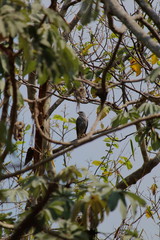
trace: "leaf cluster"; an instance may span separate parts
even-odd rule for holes
[[[61,237],[65,234],[74,240],[75,235],[87,235],[87,230],[90,225],[95,230],[104,219],[105,215],[116,209],[119,202],[121,202],[124,206],[124,210],[121,215],[125,218],[127,206],[127,198],[131,199],[132,208],[135,208],[135,202],[141,206],[145,206],[145,201],[133,193],[122,191],[114,189],[107,185],[99,182],[96,178],[91,176],[91,178],[87,180],[88,184],[84,183],[79,179],[83,179],[83,175],[76,167],[73,166],[66,168],[56,175],[53,181],[57,186],[50,195],[48,202],[44,205],[42,210],[35,217],[36,221],[36,225],[33,225],[34,229],[34,233],[39,240],[41,236],[45,236],[45,229],[50,229],[53,235]],[[1,200],[17,202],[18,201],[29,201],[31,206],[27,211],[17,217],[19,224],[30,214],[40,199],[43,201],[43,199],[47,193],[48,185],[51,181],[45,177],[31,176],[19,181],[20,187],[13,189],[0,191]],[[58,227],[55,232],[53,223],[56,223]],[[67,227],[72,224],[71,228]],[[78,182],[78,186],[74,184]],[[0,217],[3,217],[1,213]]]

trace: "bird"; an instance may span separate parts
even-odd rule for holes
[[[79,115],[76,121],[76,127],[77,137],[78,139],[84,136],[85,136],[86,131],[88,126],[88,120],[84,112],[83,111],[79,111],[78,114]]]

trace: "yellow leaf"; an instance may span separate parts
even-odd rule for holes
[[[93,98],[96,98],[97,97],[96,92],[97,94],[97,90],[96,89],[92,87],[91,90],[91,94]]]
[[[101,221],[103,220],[104,214],[104,209],[105,205],[106,205],[104,201],[100,199],[99,195],[96,195],[94,194],[90,196],[90,198],[89,205],[90,205],[93,212],[94,212],[94,216]]]
[[[82,55],[87,55],[90,48],[98,44],[88,44],[82,51]]]
[[[150,188],[152,192],[153,195],[155,195],[158,188],[157,184],[152,184],[152,186]]]
[[[102,161],[100,161],[96,160],[91,163],[97,166],[101,165],[102,163]]]
[[[102,78],[98,77],[97,76],[93,82],[94,83],[101,83]]]
[[[24,180],[23,179],[23,177],[21,175],[17,175],[17,177],[18,181]]]
[[[91,94],[93,98],[96,98],[97,96],[97,92],[96,88],[92,87],[91,90]],[[98,77],[92,82],[94,83],[98,86],[96,87],[101,86],[101,79],[102,78]]]
[[[101,114],[100,120],[101,120],[108,115],[108,114],[110,110],[111,109],[107,106],[105,106],[102,111]],[[97,111],[97,116],[99,114],[101,106],[98,106]]]
[[[152,212],[150,206],[148,206],[146,210],[146,214],[145,214],[147,218],[153,218],[153,210]]]
[[[110,171],[105,171],[101,174],[104,176],[111,176],[113,173]]]
[[[155,54],[151,54],[153,55],[149,58],[149,63],[150,61],[152,65],[156,64],[158,61],[158,59],[156,55]]]
[[[131,59],[130,61],[131,65],[130,66],[133,71],[136,72],[136,76],[140,75],[141,74],[141,70],[142,66],[134,59]]]
[[[117,161],[121,164],[124,164],[124,161],[122,160]]]

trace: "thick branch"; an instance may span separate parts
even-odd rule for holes
[[[155,29],[155,28],[150,25],[142,16],[140,19],[137,19],[146,26],[151,33],[152,33],[153,37],[155,37],[160,44],[160,38],[159,34]]]
[[[12,48],[13,42],[13,40],[10,36],[9,40],[9,44],[8,51],[5,53],[8,55],[9,71],[9,76],[12,87],[12,91],[13,95],[12,99],[13,99],[12,105],[10,113],[10,125],[8,131],[7,141],[7,145],[4,151],[0,157],[1,161],[3,162],[9,151],[11,146],[11,142],[13,131],[14,125],[16,121],[17,117],[17,88],[15,76],[15,68],[14,64],[15,58],[14,53]]]
[[[5,84],[4,93],[4,99],[2,111],[1,121],[4,122],[8,121],[7,120],[7,116],[8,112],[9,102],[10,94],[8,93],[9,91],[10,83],[8,75],[5,80],[6,80]]]
[[[130,16],[116,0],[104,0],[105,7],[110,14],[114,15],[119,18],[119,19],[123,24],[127,26],[127,27],[137,38],[140,41],[156,55],[159,57],[160,57],[160,44],[159,44],[155,41],[139,26],[135,20],[135,17]]]
[[[66,33],[63,34],[66,41],[67,43],[69,36],[70,33],[77,24],[79,21],[82,15],[83,14],[81,10],[79,10],[79,11],[74,17],[70,23],[68,24],[69,30],[69,31],[70,32]]]
[[[160,18],[156,13],[149,5],[146,0],[135,0],[137,3],[142,9],[146,14],[147,12],[147,14],[153,21],[159,30],[160,30]]]
[[[122,34],[126,31],[126,27],[124,25],[120,28],[118,28],[118,27],[114,25],[114,23],[112,15],[108,12],[107,14],[109,27],[115,34]]]
[[[124,180],[119,183],[118,183],[116,187],[120,189],[125,189],[133,184],[136,184],[136,182],[146,175],[151,172],[153,168],[157,166],[160,162],[160,152],[158,152],[156,156],[152,159],[150,159],[150,161],[144,163],[141,168],[140,168],[134,172],[130,175],[125,178],[124,179]]]
[[[69,7],[74,5],[78,3],[79,2],[81,2],[81,0],[77,0],[73,1],[69,0],[68,0],[64,1],[64,2],[59,13],[60,13],[60,15],[64,17]]]

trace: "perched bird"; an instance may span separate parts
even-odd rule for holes
[[[79,111],[81,112],[78,112],[79,116],[76,121],[76,126],[77,138],[80,138],[84,136],[86,132],[88,125],[88,120],[84,112],[83,111]]]

